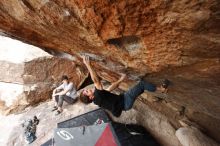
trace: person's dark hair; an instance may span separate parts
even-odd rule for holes
[[[64,75],[61,77],[62,82],[64,80],[69,80],[68,76]]]
[[[92,100],[90,100],[89,96],[84,95],[82,91],[80,94],[80,101],[86,104],[88,104],[92,102]]]

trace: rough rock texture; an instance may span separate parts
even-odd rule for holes
[[[142,0],[121,0],[119,1],[111,0],[30,0],[0,0],[0,31],[5,35],[16,38],[43,48],[50,53],[57,54],[64,52],[71,54],[76,63],[80,65],[80,54],[86,53],[97,62],[92,63],[101,77],[109,81],[115,81],[119,72],[126,72],[131,80],[135,79],[139,76],[147,73],[151,74],[146,78],[156,83],[161,79],[166,77],[171,80],[173,84],[165,100],[161,100],[152,103],[157,95],[145,96],[148,98],[141,98],[143,102],[166,116],[174,128],[179,128],[178,120],[185,116],[195,122],[205,129],[209,136],[220,142],[220,131],[215,128],[220,126],[220,102],[219,98],[220,86],[220,26],[220,0],[188,0],[172,1],[168,0],[164,1],[154,0],[150,1]],[[131,81],[127,79],[124,90],[129,87]],[[137,106],[136,110],[141,110]]]
[[[0,63],[1,69],[0,81],[2,82],[11,83],[15,83],[22,84],[23,82],[22,76],[24,69],[24,64],[20,63],[19,64],[10,62],[8,61],[2,61],[1,59]]]
[[[59,85],[60,81],[60,77],[63,75],[67,75],[74,84],[76,87],[76,89],[78,89],[88,75],[88,71],[84,68],[80,66],[77,66],[75,63],[65,59],[55,58],[48,59],[46,58],[40,58],[42,59],[38,59],[31,62],[25,63],[25,67],[23,77],[24,82],[27,84],[32,84],[31,89],[34,85],[34,88],[40,88],[40,90],[36,90],[28,92],[28,96],[30,96],[28,101],[30,104],[34,104],[42,100],[43,99],[47,99],[51,96],[51,92],[53,88]],[[46,94],[40,94],[38,92],[42,92]],[[39,97],[37,98],[34,97]]]
[[[220,57],[220,35],[219,37],[220,14],[219,10],[220,4],[218,0],[204,1],[199,0],[165,1],[125,0],[119,1],[101,0],[97,1],[91,0],[71,0],[67,1],[33,0],[29,1],[25,0],[2,0],[0,10],[0,28],[2,32],[28,42],[45,48],[63,51],[77,56],[78,58],[79,53],[91,53],[104,60],[108,61],[104,66],[111,67],[116,71],[122,68],[131,69],[132,73],[137,72],[142,73],[158,71],[169,67],[189,65],[205,59],[216,58]],[[114,67],[110,64],[114,63]]]
[[[166,78],[170,79],[172,82],[167,95],[161,94],[157,94],[148,92],[144,93],[140,99],[140,101],[146,104],[146,108],[148,105],[152,110],[156,110],[164,115],[168,118],[168,122],[173,126],[173,128],[177,129],[182,126],[177,121],[181,119],[186,118],[196,123],[203,128],[203,132],[210,136],[219,142],[219,128],[215,127],[219,127],[220,117],[219,95],[220,93],[220,81],[218,77],[220,74],[219,61],[213,61],[208,63],[213,65],[208,71],[206,68],[207,63],[202,63],[174,70],[169,70],[148,76],[144,79],[159,84],[160,79]],[[121,85],[121,89],[127,90],[129,86],[133,86],[136,83],[131,83],[127,82],[127,83]],[[137,106],[134,106],[134,108],[142,113],[146,112],[142,108],[137,101]],[[210,122],[212,124],[206,124]],[[150,126],[146,128],[152,128]],[[147,122],[147,117],[145,119]]]
[[[183,146],[192,146],[190,145],[195,146],[219,146],[220,144],[218,144],[211,139],[210,139],[207,137],[197,129],[194,127],[181,127],[183,128],[179,128],[176,132],[176,135]]]
[[[69,76],[71,81],[75,84],[77,90],[88,75],[87,71],[85,68],[75,65],[75,63],[65,59],[53,57],[41,57],[43,58],[38,58],[31,61],[19,64],[10,63],[10,62],[1,61],[0,64],[2,66],[1,70],[0,85],[0,99],[6,103],[2,104],[2,109],[7,113],[20,110],[29,105],[33,105],[45,100],[51,98],[52,90],[54,88],[60,83],[60,77],[65,74]]]
[[[120,117],[118,118],[116,118],[110,114],[114,121],[117,121],[123,123],[131,123],[135,124],[137,123],[142,125],[159,141],[161,145],[166,146],[181,146],[180,142],[179,141],[175,135],[175,129],[170,122],[168,118],[159,112],[155,111],[155,110],[150,108],[149,105],[147,105],[139,100],[137,100],[134,109],[128,111],[124,111]]]

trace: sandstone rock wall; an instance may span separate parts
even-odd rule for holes
[[[0,82],[15,83],[22,84],[23,82],[22,76],[24,69],[24,64],[20,63],[18,63],[18,64],[7,61],[2,61],[1,59],[0,64],[1,68],[0,77]]]
[[[29,97],[29,103],[31,104],[35,104],[42,100],[49,99],[51,96],[52,90],[60,84],[60,77],[63,75],[67,75],[74,84],[76,88],[77,89],[78,89],[88,75],[88,72],[84,67],[78,66],[73,62],[65,59],[59,58],[41,58],[25,63],[25,66],[23,76],[24,83],[27,84],[29,89],[34,88],[34,90],[32,91],[28,90],[27,94]],[[31,86],[28,85],[30,84]]]
[[[0,31],[5,35],[10,36],[43,48],[49,52],[63,52],[71,54],[77,65],[82,65],[80,54],[87,54],[93,59],[92,64],[100,76],[109,81],[114,81],[119,77],[118,72],[124,72],[128,74],[128,78],[125,83],[126,88],[122,88],[127,90],[130,82],[147,73],[148,75],[146,79],[158,84],[161,78],[169,78],[172,82],[171,88],[166,99],[154,104],[150,104],[149,99],[143,101],[146,105],[151,105],[151,108],[165,115],[176,129],[180,127],[177,123],[178,119],[184,116],[197,123],[205,129],[210,136],[220,142],[219,131],[215,128],[220,126],[219,92],[220,86],[219,73],[220,61],[220,0],[186,0],[174,1],[168,0],[164,1],[156,0],[149,1],[143,0],[70,0],[66,1],[62,0],[0,0]],[[43,78],[45,79],[44,73],[40,72]]]
[[[139,102],[146,104],[145,108],[149,107],[151,109],[163,114],[168,119],[168,123],[172,125],[174,129],[180,128],[179,120],[183,118],[187,118],[191,121],[203,128],[203,132],[214,139],[219,142],[219,129],[218,129],[220,121],[220,114],[219,97],[220,81],[218,77],[216,77],[220,75],[219,60],[213,60],[208,63],[204,62],[190,66],[186,66],[183,68],[179,68],[175,70],[168,70],[155,74],[151,74],[144,78],[148,81],[160,85],[160,81],[165,78],[168,78],[171,82],[169,89],[168,94],[158,94],[147,92],[143,94],[137,104],[134,108],[142,114],[145,110],[143,106],[139,106]],[[125,81],[124,84],[121,84],[120,89],[127,90],[136,84],[129,81]],[[146,117],[139,121],[141,122],[144,121],[148,121],[147,115]],[[210,68],[206,69],[209,63]],[[157,131],[155,128],[155,132]]]
[[[179,128],[176,132],[176,135],[183,146],[187,146],[191,145],[196,146],[219,146],[219,144],[212,140],[207,137],[197,129],[194,127],[181,127],[183,128]]]
[[[4,33],[35,45],[50,49],[60,50],[74,55],[78,58],[79,53],[90,53],[102,58],[106,61],[105,65],[115,71],[119,70],[122,68],[132,72],[133,75],[135,72],[142,73],[159,71],[168,67],[173,67],[193,64],[205,59],[215,58],[219,58],[220,54],[219,48],[220,46],[220,38],[219,33],[220,17],[219,13],[220,3],[218,0],[203,1],[198,0],[166,1],[125,0],[119,1],[101,0],[97,1],[91,0],[49,1],[33,0],[29,1],[25,0],[2,0],[0,12],[0,30]],[[115,67],[111,68],[111,62]]]
[[[1,82],[0,87],[0,98],[2,102],[1,110],[7,113],[19,111],[25,107],[29,105],[34,105],[40,102],[51,98],[52,90],[60,84],[60,77],[63,75],[68,75],[78,90],[79,87],[88,75],[87,71],[85,68],[78,66],[73,62],[65,59],[53,57],[41,57],[24,63],[16,64],[4,61],[0,61],[1,66],[2,64],[0,82]]]
[[[156,138],[159,143],[163,146],[182,146],[179,141],[177,137],[175,135],[175,127],[171,124],[169,119],[164,115],[157,111],[156,111],[144,103],[139,100],[137,100],[133,109],[131,110],[122,112],[122,115],[118,118],[117,118],[114,117],[110,114],[114,121],[125,123],[139,124],[143,126],[147,129],[147,131],[151,133],[154,138]]]

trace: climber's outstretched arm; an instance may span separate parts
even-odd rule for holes
[[[90,74],[96,88],[100,90],[104,89],[103,88],[103,87],[99,78],[97,74],[92,67],[90,63],[90,61],[89,56],[83,56],[83,61],[87,68]]]
[[[120,79],[118,81],[114,82],[105,90],[110,91],[111,91],[118,87],[121,82],[125,79],[126,75],[127,74],[122,74]]]

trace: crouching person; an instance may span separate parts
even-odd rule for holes
[[[72,103],[76,102],[78,95],[75,87],[72,82],[70,82],[68,77],[65,74],[63,77],[62,75],[61,81],[62,79],[62,84],[58,87],[53,90],[53,94],[52,96],[55,103],[55,105],[52,110],[52,111],[56,111],[56,114],[54,115],[58,115],[63,111],[62,107],[63,105],[63,101],[67,102],[69,104],[74,104]]]

